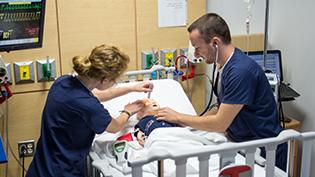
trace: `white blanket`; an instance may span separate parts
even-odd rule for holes
[[[172,151],[178,151],[192,147],[206,145],[213,145],[228,141],[227,140],[224,134],[219,133],[200,131],[192,131],[191,129],[178,127],[174,127],[172,128],[161,128],[153,130],[147,139],[144,146],[147,150],[149,154],[153,154],[157,153],[161,150],[172,153]]]
[[[166,154],[171,153],[175,151],[180,151],[189,148],[193,148],[198,146],[209,145],[214,145],[228,141],[223,134],[210,132],[198,131],[194,131],[187,128],[174,127],[172,128],[159,128],[154,130],[147,139],[143,149],[136,141],[132,142],[128,142],[129,147],[127,153],[129,159],[133,159],[145,156],[154,156],[155,154],[166,153]],[[93,150],[99,154],[101,159],[106,160],[108,164],[112,167],[124,174],[128,174],[131,172],[131,168],[127,166],[127,162],[123,164],[117,164],[115,158],[111,154],[111,152],[105,152],[109,150],[108,145],[114,142],[104,142],[96,141],[93,146]],[[165,176],[174,176],[175,171],[175,167],[172,160],[166,160],[164,165],[169,167],[173,165],[174,168],[164,168],[164,172]],[[157,173],[157,167],[156,162],[143,165],[143,171],[152,173],[156,175]],[[193,163],[188,160],[187,165],[187,174],[198,174],[198,166],[193,165]],[[112,176],[118,176],[116,174]]]

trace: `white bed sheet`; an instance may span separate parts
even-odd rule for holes
[[[163,79],[159,80],[154,80],[150,81],[154,86],[153,90],[151,93],[151,98],[157,101],[161,107],[169,107],[179,112],[192,115],[196,115],[195,109],[189,100],[180,84],[176,81],[171,79]],[[133,92],[120,97],[118,97],[103,103],[104,106],[109,112],[113,118],[118,117],[120,113],[119,111],[123,109],[125,105],[131,102],[135,101],[139,99],[147,98],[148,94],[147,93]],[[104,132],[107,136],[100,135],[96,135],[96,139],[111,140],[118,135],[122,135],[128,132],[132,131],[133,127],[137,121],[135,115],[133,115],[127,124],[125,129],[116,134],[108,134]],[[138,82],[133,82],[129,83],[119,83],[116,87],[124,86],[137,83]]]
[[[196,113],[193,107],[180,84],[176,81],[169,79],[162,79],[160,80],[154,80],[150,81],[154,86],[153,90],[151,93],[151,98],[155,100],[159,103],[161,107],[169,107],[180,112],[195,115]],[[147,98],[148,94],[146,93],[133,92],[128,94],[121,97],[116,98],[102,104],[110,111],[113,115],[119,115],[119,110],[123,109],[123,106],[128,103],[140,99]],[[117,87],[124,85],[136,84],[134,83],[126,83],[122,84],[118,84]]]
[[[206,145],[212,146],[226,142],[227,140],[224,134],[220,133],[201,131],[193,131],[189,128],[174,127],[170,128],[165,128],[155,129],[150,135],[146,141],[144,147],[140,146],[138,141],[128,142],[128,159],[136,159],[149,156],[161,155],[161,153],[166,154],[166,155],[184,151],[188,148],[194,149]],[[127,174],[131,172],[131,168],[127,166],[127,162],[123,165],[119,165],[116,161],[111,151],[106,147],[111,147],[114,141],[104,141],[101,139],[96,139],[92,150],[98,154],[99,158],[103,160],[104,164],[108,164],[118,170],[122,172]],[[187,164],[187,174],[198,174],[198,166],[193,165],[194,161],[189,160]],[[143,167],[143,171],[150,172],[157,175],[157,167],[156,162],[147,164]],[[175,176],[175,168],[174,164],[170,164],[165,166],[169,168],[164,168],[165,176]],[[211,171],[219,169],[215,167],[215,163],[212,163],[215,168],[211,168]],[[111,169],[108,169],[109,173],[113,173]],[[116,174],[112,176],[118,176]],[[165,162],[169,163],[168,161]]]

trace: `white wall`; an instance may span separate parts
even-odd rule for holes
[[[284,110],[286,114],[302,121],[301,131],[315,131],[315,95],[314,91],[315,85],[315,74],[314,70],[315,50],[313,49],[315,36],[315,25],[314,21],[315,13],[315,1],[311,0],[305,0],[301,1],[295,0],[270,0],[269,27],[269,49],[281,49],[282,51],[284,76],[285,82],[291,83],[291,86],[302,95],[295,100],[284,104]],[[207,0],[207,12],[215,12],[224,17],[230,27],[232,35],[239,34],[246,34],[244,24],[244,20],[246,16],[246,12],[244,0]],[[260,32],[264,32],[264,23],[265,1],[259,0],[255,0],[252,9],[253,13],[252,20],[252,26],[251,28],[253,33]],[[312,163],[311,167],[315,167],[315,143],[313,143],[312,156]],[[315,174],[315,168],[312,168],[311,174]]]
[[[232,35],[246,34],[246,18],[248,15],[246,8],[247,7],[246,2],[245,4],[243,0],[208,0],[207,3],[207,12],[211,12],[216,13],[223,17],[226,21],[230,27],[230,28]],[[262,33],[264,30],[264,21],[265,5],[265,1],[261,0],[257,0],[253,1],[252,2],[249,19],[250,19],[250,33]]]

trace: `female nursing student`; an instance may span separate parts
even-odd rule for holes
[[[62,76],[55,81],[50,89],[42,115],[42,121],[41,134],[37,144],[36,153],[25,177],[81,177],[85,176],[86,159],[95,134],[99,134],[105,131],[114,133],[122,129],[128,120],[129,117],[137,112],[145,105],[140,101],[130,103],[124,106],[124,111],[116,118],[112,118],[109,113],[99,101],[104,101],[126,94],[133,91],[140,92],[150,92],[152,88],[148,82],[143,82],[129,87],[111,88],[116,80],[126,69],[129,61],[129,57],[114,46],[102,45],[93,49],[89,57],[82,57],[78,56],[73,58],[73,68],[77,74],[76,76],[68,75]]]

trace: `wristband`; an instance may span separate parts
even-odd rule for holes
[[[131,113],[125,110],[123,110],[119,111],[122,113],[126,113],[128,116],[128,120],[131,116]]]

